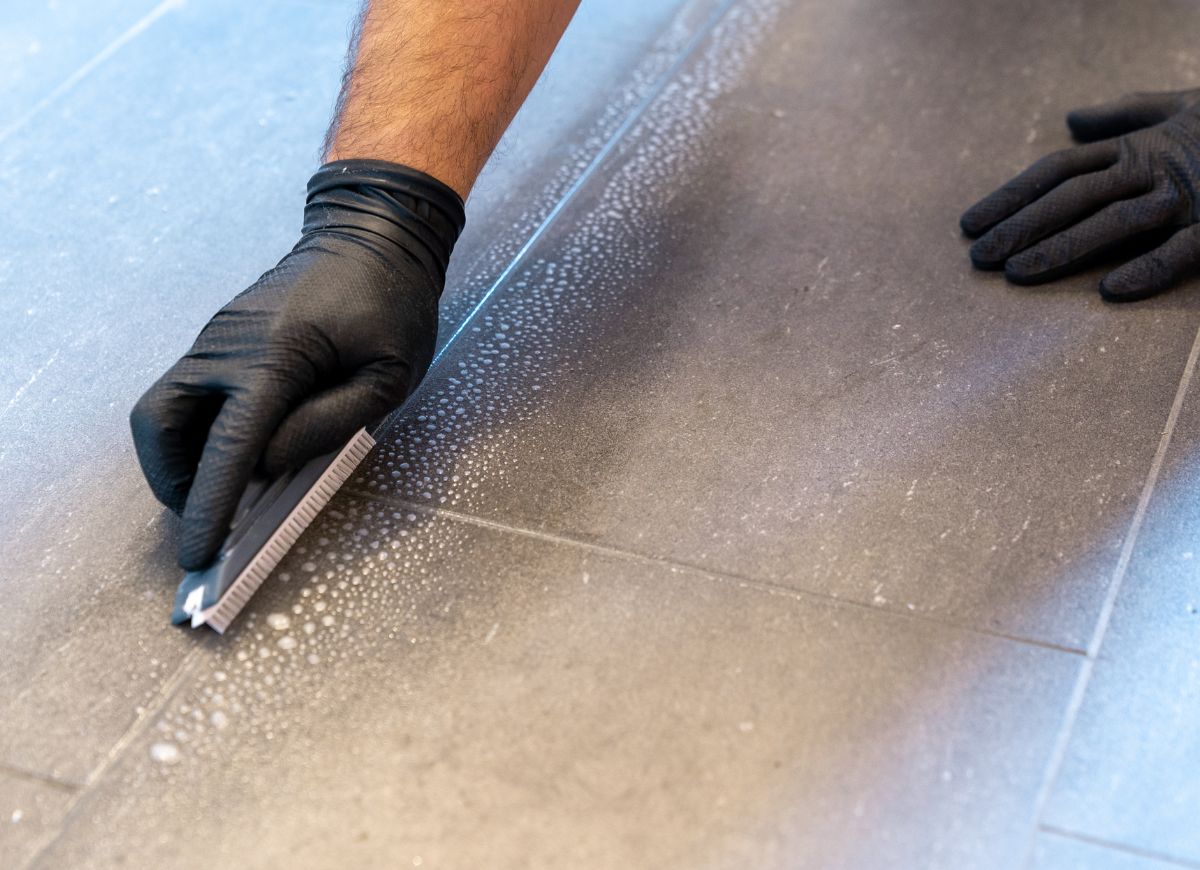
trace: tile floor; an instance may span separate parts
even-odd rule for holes
[[[215,309],[287,249],[337,83],[352,2],[202,0],[126,3],[29,4],[0,25],[0,162],[7,217],[0,238],[0,472],[0,723],[0,867],[505,867],[1200,868],[1200,505],[1196,487],[1200,416],[1193,379],[1200,315],[1194,287],[1138,306],[1108,307],[1093,292],[1099,272],[1031,291],[970,271],[955,223],[961,208],[1047,150],[1068,145],[1061,118],[1069,108],[1131,90],[1197,85],[1200,7],[1168,0],[844,0],[588,0],[474,194],[443,308],[442,353],[421,391],[387,423],[377,450],[225,638],[170,628],[175,527],[141,484],[126,431],[126,409]]]

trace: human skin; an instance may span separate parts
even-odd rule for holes
[[[432,175],[466,198],[481,169],[540,74],[579,4],[579,0],[369,0],[357,24],[335,117],[326,140],[325,161],[368,158],[399,163]]]
[[[361,427],[375,425],[416,388],[432,360],[437,330],[437,303],[444,286],[446,266],[463,221],[463,204],[480,170],[536,80],[575,11],[579,0],[368,0],[359,19],[325,156],[327,163],[310,181],[301,240],[280,262],[214,315],[186,354],[149,388],[131,412],[131,427],[141,466],[157,498],[182,516],[180,567],[195,571],[211,563],[227,533],[241,493],[257,468],[272,475],[335,449]]]

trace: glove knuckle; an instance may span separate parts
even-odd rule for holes
[[[156,386],[149,390],[141,396],[130,411],[129,420],[135,436],[146,437],[156,433],[163,425],[166,411],[170,400],[164,393],[162,389]]]

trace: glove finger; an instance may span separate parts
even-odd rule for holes
[[[136,453],[144,475],[155,497],[164,505],[176,513],[182,513],[204,445],[209,428],[219,412],[225,398],[224,393],[191,384],[180,378],[176,366],[158,380],[136,403],[130,414],[130,425]]]
[[[249,481],[265,446],[290,407],[290,397],[279,389],[237,393],[228,398],[211,426],[183,512],[183,527],[178,561],[185,570],[201,569],[211,563],[227,533],[239,500]]]
[[[359,428],[375,426],[403,402],[409,391],[410,375],[406,364],[371,365],[356,373],[351,380],[322,391],[291,411],[276,431],[267,446],[263,461],[266,472],[273,476],[302,465],[312,458],[341,448]]]
[[[1118,167],[1107,171],[1078,176],[1067,181],[991,230],[971,246],[970,255],[973,264],[979,269],[999,269],[1012,256],[1056,232],[1087,217],[1109,203],[1145,193],[1145,184],[1138,178]]]
[[[1193,225],[1180,231],[1158,248],[1118,268],[1103,279],[1099,288],[1103,299],[1116,302],[1135,301],[1165,292],[1200,271],[1200,225]]]
[[[1062,232],[1009,259],[1005,266],[1006,278],[1016,284],[1036,284],[1053,280],[1076,271],[1117,245],[1143,234],[1168,227],[1178,218],[1180,200],[1170,191],[1160,190],[1137,198],[1113,203],[1090,217]]]
[[[977,237],[1070,179],[1082,175],[1099,172],[1113,166],[1119,158],[1119,148],[1115,142],[1101,142],[1058,151],[1040,159],[1023,172],[967,210],[959,221],[963,232],[970,237]]]
[[[1090,142],[1122,135],[1163,122],[1183,108],[1183,96],[1180,92],[1131,93],[1109,103],[1075,110],[1068,114],[1067,123],[1073,137],[1080,142]]]

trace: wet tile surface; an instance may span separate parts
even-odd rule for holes
[[[1038,839],[1030,868],[1034,870],[1167,870],[1180,864],[1161,861],[1151,857],[1111,848],[1049,833],[1042,833]]]
[[[0,721],[0,761],[80,782],[129,727],[191,646],[190,639],[165,629],[171,589],[179,577],[171,554],[172,530],[141,482],[127,432],[127,409],[216,302],[252,263],[257,252],[229,242],[285,198],[276,161],[286,165],[320,136],[315,116],[297,122],[290,107],[310,103],[328,105],[332,82],[295,81],[295,69],[327,67],[334,76],[342,49],[336,42],[345,15],[333,6],[257,5],[231,16],[232,4],[191,4],[165,15],[0,147],[0,184],[24,204],[22,217],[0,241],[0,305],[10,338],[0,351],[0,499],[19,508],[0,515],[0,545],[6,554],[0,584],[5,599],[20,601],[0,618]],[[299,39],[293,57],[253,50],[257,36],[286,13],[297,36],[330,31],[327,39]]]
[[[1193,380],[1140,535],[1045,818],[1055,826],[1200,863],[1200,741],[1200,595],[1200,394]]]
[[[127,411],[145,386],[182,351],[211,312],[263,270],[294,241],[304,181],[313,165],[340,72],[351,2],[243,4],[216,2],[173,8],[0,146],[0,186],[23,204],[22,218],[0,237],[0,313],[9,325],[0,360],[0,500],[21,508],[0,513],[0,594],[21,603],[0,616],[0,761],[79,782],[130,726],[192,645],[186,637],[165,627],[172,589],[179,578],[171,557],[175,530],[141,482],[127,434]],[[627,112],[709,8],[700,2],[660,41],[654,31],[668,28],[676,3],[617,6],[610,20],[593,14],[570,32],[564,53],[512,129],[512,140],[487,172],[490,188],[530,190],[565,182],[621,121],[621,105],[609,110],[605,93],[618,90]],[[464,256],[481,276],[519,236],[517,206],[542,219],[534,205],[485,194],[471,204],[476,241],[465,240]],[[260,51],[262,32],[288,32],[287,51]],[[599,138],[571,149],[559,145],[581,125]],[[460,309],[474,291],[464,286]]]
[[[850,606],[765,591],[689,572],[528,538],[378,502],[339,498],[256,601],[248,618],[222,640],[212,637],[189,680],[99,786],[84,799],[62,839],[36,866],[281,866],[698,867],[865,866],[884,849],[898,867],[1015,867],[1032,800],[1079,657]]]
[[[0,626],[4,665],[0,672],[0,761],[82,785],[97,762],[136,722],[193,643],[188,637],[166,629],[170,593],[178,572],[171,549],[174,534],[126,474],[124,486],[100,491],[82,486],[72,492],[82,503],[40,513],[33,523],[46,522],[39,538],[29,535],[22,539],[27,549],[6,542],[4,550],[13,552],[0,580],[7,605]]]
[[[1192,76],[1192,49],[1180,17],[1200,25],[1200,10],[1168,4],[1116,4],[1103,16],[1086,4],[923,3],[740,3],[718,37],[668,90],[558,222],[427,383],[424,397],[394,425],[378,463],[359,485],[410,500],[969,626],[1079,648],[1090,634],[1199,321],[1192,292],[1133,307],[1107,307],[1095,295],[1096,273],[1041,290],[1019,289],[970,271],[956,224],[961,207],[1066,137],[1060,119],[1068,107],[1112,94],[1114,83],[1080,59],[1120,30],[1128,78],[1180,82]]]
[[[0,770],[0,866],[11,868],[23,866],[28,861],[55,836],[73,795],[69,790]]]
[[[1038,3],[739,0],[706,40],[692,42],[722,1],[588,1],[474,194],[443,307],[443,344],[550,215],[554,221],[446,354],[421,394],[396,416],[371,468],[309,534],[228,638],[168,629],[174,527],[143,489],[126,436],[126,410],[213,310],[287,249],[340,71],[351,2],[183,3],[0,144],[0,187],[23,206],[0,239],[0,502],[20,509],[0,512],[0,866],[18,866],[49,843],[77,784],[87,791],[37,866],[437,866],[874,867],[883,853],[898,867],[1021,867],[1036,796],[1082,659],[995,633],[1076,648],[1089,638],[1199,321],[1194,292],[1118,309],[1098,303],[1094,274],[1032,292],[969,271],[955,221],[963,206],[1050,148],[1067,144],[1060,117],[1070,107],[1134,89],[1197,85],[1199,9],[1168,0]],[[1196,696],[1192,465],[1200,434],[1194,395],[1185,412],[1045,820],[1084,839],[1039,833],[1034,867],[1150,867],[1138,850],[1197,865],[1195,783]],[[78,33],[43,55],[66,68],[96,49]],[[0,33],[22,42],[41,7]],[[63,788],[4,773],[5,767],[60,778]],[[21,59],[15,76],[58,75]],[[11,67],[0,74],[0,93],[18,94]]]
[[[720,6],[717,0],[661,0],[652,3],[584,1],[539,81],[481,175],[467,203],[467,224],[449,268],[438,345],[443,346],[577,183],[591,170],[594,162],[669,73],[674,62]]]

